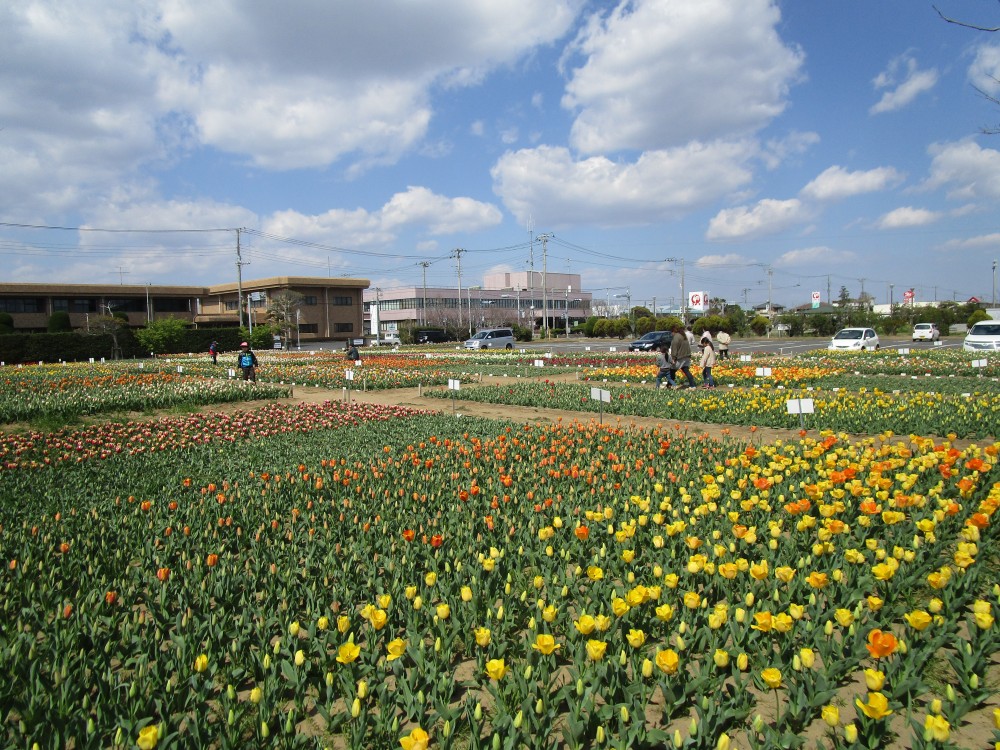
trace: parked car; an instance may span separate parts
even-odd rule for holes
[[[387,332],[380,338],[372,339],[371,344],[375,346],[399,346],[401,342],[397,333]]]
[[[976,352],[993,351],[1000,351],[1000,321],[990,320],[992,321],[982,321],[973,325],[966,335],[963,345],[963,350]]]
[[[415,335],[415,340],[418,344],[441,343],[449,341],[450,339],[446,331],[435,329],[430,329],[426,330],[418,330]]]
[[[497,328],[495,329],[486,329],[479,331],[471,338],[465,341],[465,349],[495,349],[499,348],[511,350],[515,342],[513,330],[509,328]]]
[[[933,342],[938,341],[940,337],[940,333],[936,323],[916,323],[912,333],[912,341],[915,342],[919,340],[931,341]]]
[[[829,350],[855,351],[874,351],[880,349],[880,341],[876,332],[870,328],[844,328],[836,333],[828,347]]]
[[[669,344],[672,334],[670,331],[653,331],[644,335],[639,339],[629,344],[629,351],[651,351],[658,348],[661,342],[665,342]]]

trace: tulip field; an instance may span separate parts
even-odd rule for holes
[[[371,389],[462,380],[458,398],[579,410],[581,420],[526,424],[355,402],[277,403],[33,430],[0,431],[0,746],[15,748],[244,748],[575,750],[582,748],[986,748],[1000,742],[1000,544],[996,382],[947,352],[903,372],[897,357],[776,361],[780,383],[720,366],[716,391],[654,392],[647,381],[651,357],[620,355],[547,358],[542,367],[515,353],[417,355],[404,352],[362,358]],[[188,404],[285,395],[295,382],[341,389],[343,359],[266,353],[256,390],[213,370],[203,356],[138,365],[0,367],[0,422],[23,423],[39,413],[92,414],[161,408],[141,394],[179,390]],[[716,421],[748,426],[776,423],[789,397],[814,398],[826,427],[809,426],[796,439],[767,443],[736,429],[721,441],[671,421]],[[597,423],[589,393],[597,385],[615,394],[607,412],[664,417],[656,429]],[[510,382],[479,384],[483,371]]]

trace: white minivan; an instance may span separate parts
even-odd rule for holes
[[[987,352],[1000,351],[1000,321],[992,320],[990,321],[982,321],[973,325],[966,335],[963,346],[964,351]]]
[[[509,350],[513,349],[515,339],[512,329],[508,328],[497,328],[495,329],[486,329],[478,331],[473,337],[465,341],[464,345],[466,349],[505,349]]]

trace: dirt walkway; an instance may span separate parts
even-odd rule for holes
[[[667,416],[655,417],[622,416],[604,413],[603,420],[604,424],[629,425],[647,429],[658,427],[676,428],[690,435],[705,435],[718,439],[728,436],[758,443],[773,442],[777,440],[799,440],[799,431],[767,428],[753,428],[743,425],[710,424],[671,419]],[[507,419],[522,423],[550,423],[578,421],[583,422],[598,421],[599,414],[589,411],[575,411],[485,403],[456,399],[454,411],[458,414],[493,419]],[[451,401],[422,395],[420,388],[404,388],[390,390],[368,391],[351,390],[351,401],[402,406],[449,415],[453,413]],[[341,401],[345,398],[342,391],[296,386],[292,398],[285,400],[290,403],[305,402]],[[486,385],[509,382],[499,377],[483,376],[481,384]],[[463,389],[471,389],[477,386],[463,383]]]

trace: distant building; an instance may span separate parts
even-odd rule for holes
[[[480,284],[452,288],[409,286],[389,289],[369,288],[364,291],[365,333],[381,337],[388,333],[398,333],[401,325],[451,326],[470,331],[491,327],[519,324],[538,332],[544,329],[546,314],[549,329],[563,331],[568,320],[570,327],[583,322],[591,315],[592,293],[582,291],[580,274],[547,273],[543,284],[541,271],[487,273]]]
[[[11,314],[15,332],[42,332],[47,330],[48,319],[55,312],[67,312],[73,329],[86,329],[91,316],[125,313],[131,327],[140,327],[153,320],[176,318],[200,327],[238,327],[241,321],[239,290],[236,282],[206,287],[151,285],[0,283],[0,311]],[[297,331],[301,340],[345,340],[363,335],[362,295],[370,282],[366,279],[311,277],[273,277],[242,282],[244,326],[266,324],[268,299],[278,293],[289,291],[301,294]]]

